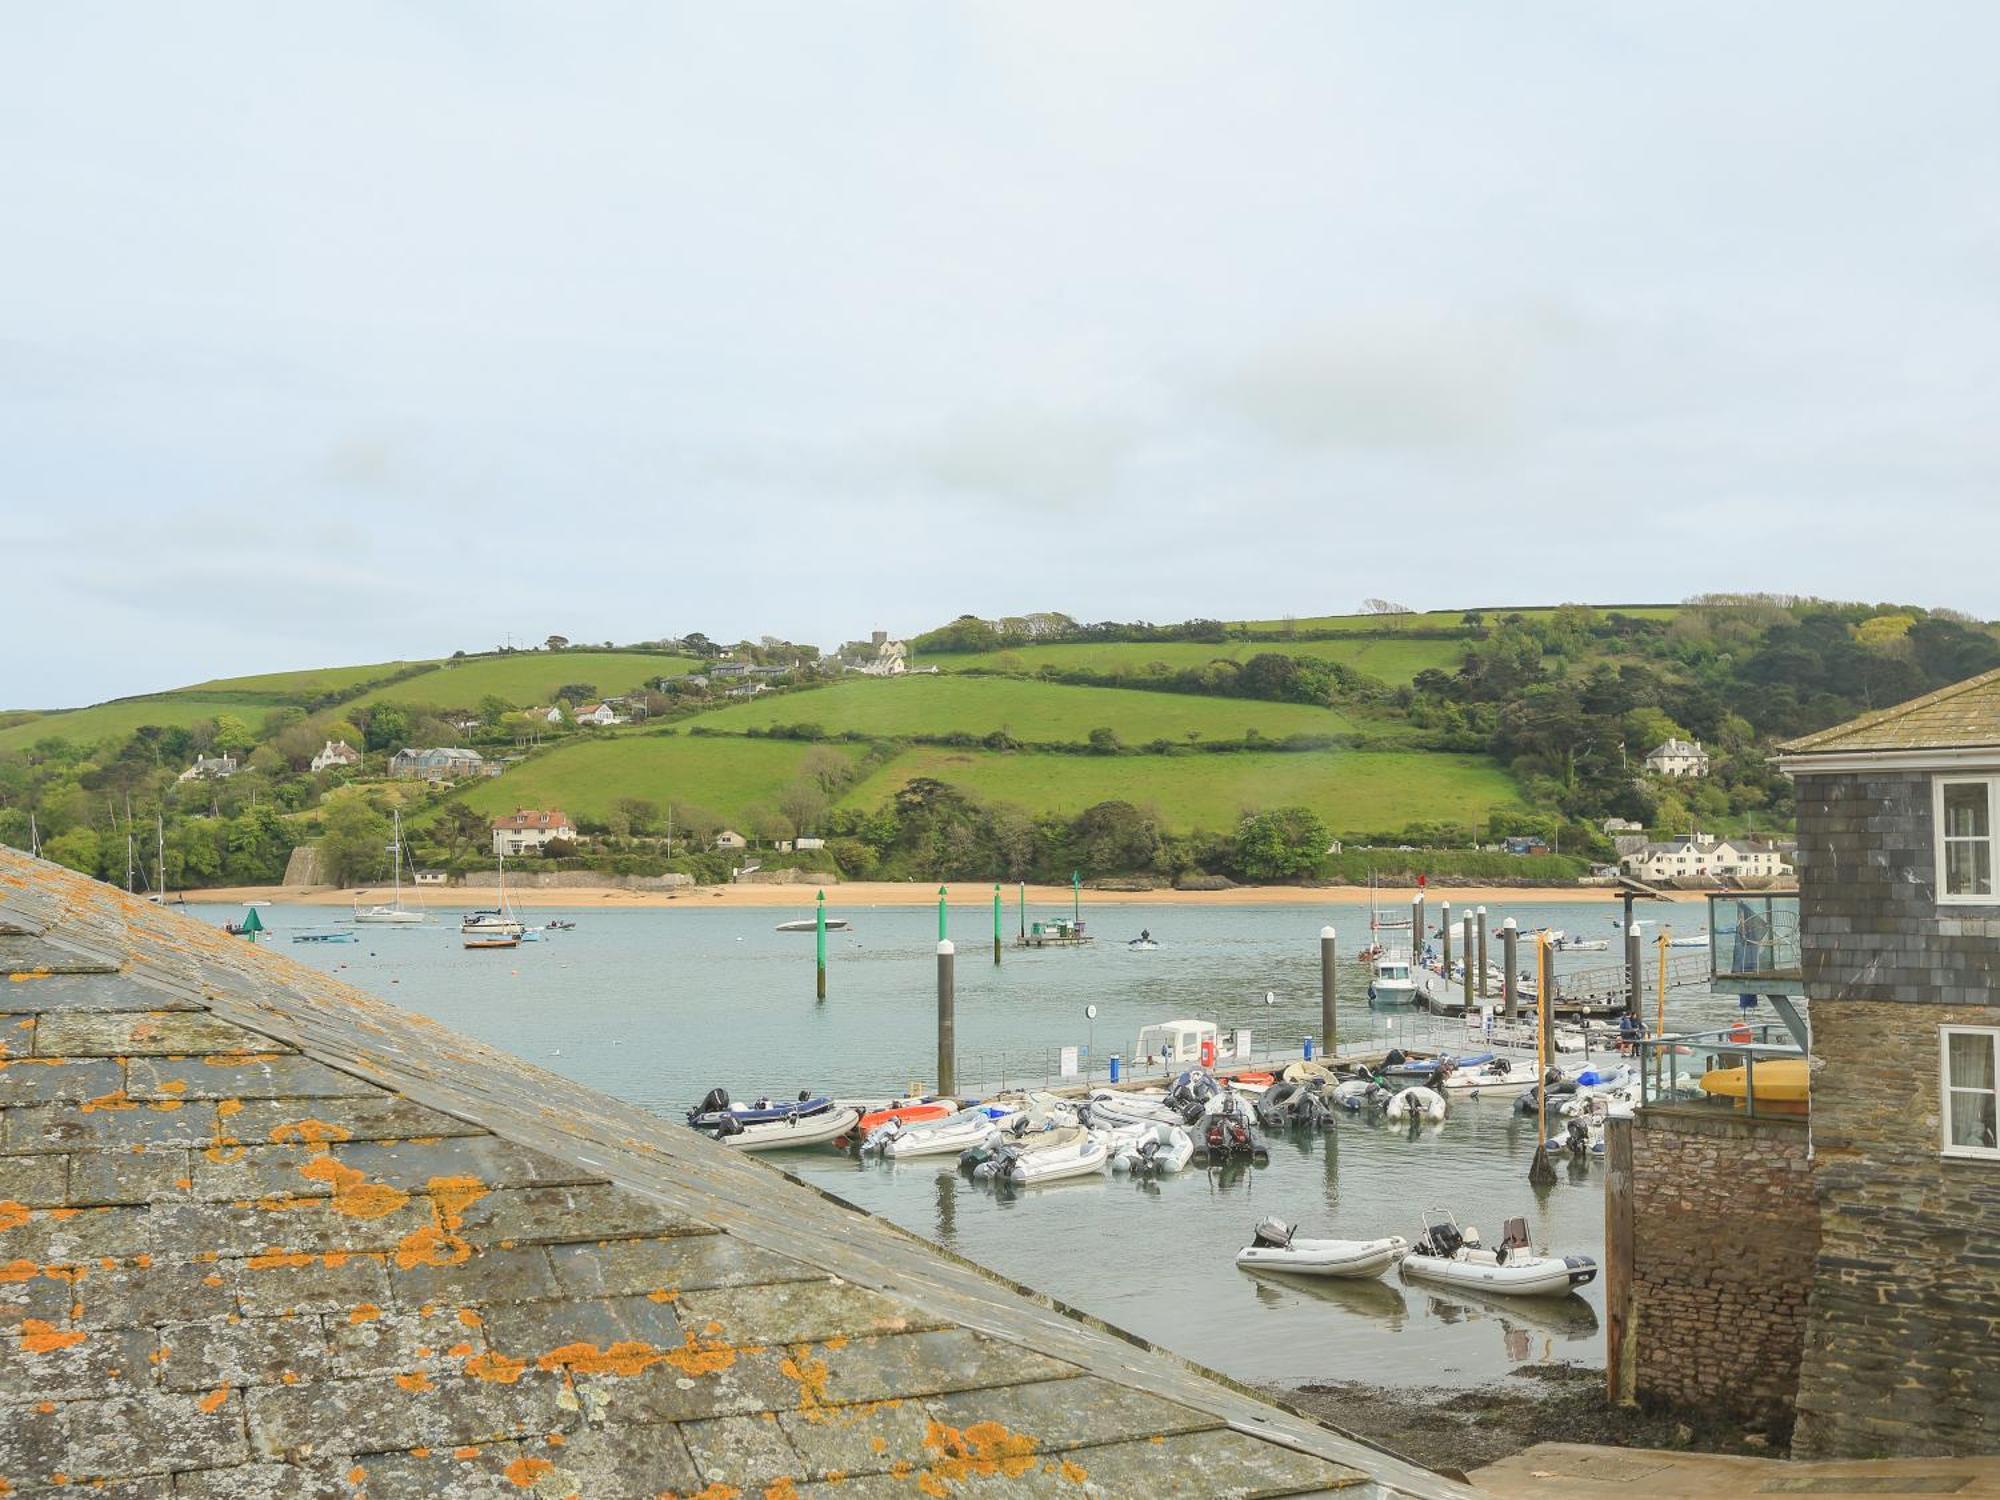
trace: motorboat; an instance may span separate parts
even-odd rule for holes
[[[1412,970],[1412,962],[1408,953],[1392,950],[1383,952],[1374,962],[1367,993],[1370,1005],[1382,1008],[1399,1008],[1414,1005],[1417,995],[1417,985]]]
[[[1364,1109],[1382,1107],[1392,1096],[1392,1091],[1370,1078],[1345,1079],[1333,1087],[1330,1100],[1337,1107],[1353,1113]]]
[[[1282,1082],[1274,1085],[1252,1101],[1251,1108],[1259,1124],[1267,1129],[1284,1129],[1302,1126],[1323,1127],[1330,1121],[1332,1104],[1323,1081],[1314,1080],[1300,1083]]]
[[[1403,1089],[1392,1095],[1384,1106],[1385,1117],[1390,1121],[1419,1120],[1429,1122],[1440,1122],[1446,1117],[1447,1105],[1445,1096],[1429,1087],[1415,1086]]]
[[[762,1097],[751,1103],[732,1103],[725,1089],[714,1089],[687,1116],[687,1124],[724,1145],[747,1151],[771,1150],[828,1143],[852,1129],[860,1116],[852,1106],[837,1105],[831,1098],[802,1090],[797,1099],[781,1102]]]
[[[1488,1054],[1482,1058],[1463,1060],[1444,1075],[1440,1085],[1449,1096],[1460,1093],[1472,1097],[1489,1090],[1520,1085],[1524,1078],[1533,1074],[1533,1066],[1518,1067],[1513,1059],[1499,1054]]]
[[[1476,1229],[1461,1229],[1448,1214],[1430,1225],[1400,1262],[1404,1276],[1486,1292],[1518,1296],[1560,1296],[1595,1279],[1598,1267],[1592,1257],[1536,1254],[1529,1243],[1525,1218],[1508,1219],[1499,1245],[1489,1250],[1481,1243]]]
[[[1112,1170],[1140,1177],[1162,1175],[1177,1172],[1187,1166],[1194,1153],[1194,1144],[1189,1132],[1177,1125],[1155,1124],[1132,1126],[1112,1133],[1110,1140]]]
[[[1032,1138],[1007,1145],[986,1165],[993,1179],[1014,1186],[1028,1186],[1100,1173],[1111,1153],[1104,1135],[1082,1129],[1077,1137],[1072,1137],[1069,1128],[1048,1132],[1050,1140],[1036,1143]]]
[[[819,924],[818,917],[810,919],[800,919],[777,924],[775,931],[783,933],[817,932]],[[846,918],[827,917],[824,924],[826,932],[850,930],[851,923]]]
[[[1152,951],[1157,949],[1159,945],[1152,937],[1149,930],[1143,930],[1139,936],[1128,941],[1126,945],[1129,951]]]
[[[1265,1070],[1250,1070],[1228,1075],[1225,1080],[1227,1086],[1239,1093],[1252,1096],[1261,1095],[1278,1081],[1277,1076]]]
[[[521,934],[502,931],[476,931],[466,928],[462,934],[462,946],[467,950],[515,949],[520,946],[522,939]]]
[[[1296,1225],[1287,1226],[1275,1218],[1266,1218],[1255,1227],[1252,1243],[1237,1253],[1235,1263],[1244,1269],[1261,1272],[1275,1271],[1320,1277],[1373,1278],[1407,1255],[1409,1243],[1399,1235],[1370,1240],[1306,1239],[1296,1238]]]
[[[1710,934],[1705,931],[1697,934],[1681,937],[1670,937],[1668,943],[1669,948],[1708,949],[1711,945]]]
[[[1608,950],[1609,944],[1606,939],[1585,937],[1554,929],[1547,933],[1552,951],[1559,952],[1602,952]]]
[[[985,1140],[996,1124],[1020,1113],[1020,1104],[990,1101],[961,1110],[953,1116],[907,1124],[892,1122],[879,1127],[863,1145],[864,1151],[875,1151],[891,1159],[907,1159],[930,1155],[956,1155]]]
[[[992,1127],[984,1139],[960,1154],[959,1167],[976,1178],[989,1179],[1004,1174],[1003,1166],[1006,1162],[1046,1150],[1060,1150],[1080,1142],[1090,1133],[1087,1127],[1077,1123],[1052,1119],[1036,1121],[1024,1114]]]
[[[1196,1126],[1196,1156],[1205,1164],[1248,1159],[1259,1166],[1269,1161],[1268,1149],[1251,1135],[1248,1119],[1234,1096],[1224,1094],[1216,1108],[1206,1111]]]

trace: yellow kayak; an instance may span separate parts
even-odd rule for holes
[[[1787,1058],[1760,1063],[1755,1072],[1755,1099],[1758,1110],[1774,1113],[1807,1114],[1810,1089],[1808,1061],[1803,1058]],[[1746,1093],[1746,1068],[1734,1067],[1710,1071],[1700,1078],[1699,1086],[1706,1094],[1742,1100]]]

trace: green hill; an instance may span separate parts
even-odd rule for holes
[[[1123,641],[1035,644],[987,652],[927,657],[923,662],[947,673],[974,672],[1034,673],[1047,669],[1114,674],[1140,672],[1157,662],[1170,671],[1201,667],[1214,660],[1241,662],[1261,653],[1272,652],[1334,662],[1393,686],[1409,681],[1426,669],[1455,670],[1465,651],[1465,639],[1396,639],[1356,638],[1331,640],[1190,642],[1186,641]]]

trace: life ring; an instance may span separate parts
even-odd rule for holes
[[[1732,1025],[1729,1032],[1729,1038],[1731,1042],[1747,1044],[1754,1041],[1754,1032],[1747,1022],[1740,1020]]]
[[[1205,1038],[1200,1042],[1199,1057],[1200,1065],[1205,1068],[1212,1068],[1215,1061],[1216,1046],[1213,1038]]]

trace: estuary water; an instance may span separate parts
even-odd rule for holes
[[[949,1157],[901,1164],[858,1161],[829,1149],[775,1153],[765,1160],[1021,1282],[1241,1380],[1280,1384],[1339,1378],[1424,1386],[1484,1383],[1517,1364],[1548,1359],[1602,1363],[1601,1285],[1563,1299],[1485,1299],[1400,1281],[1318,1282],[1243,1274],[1231,1262],[1260,1216],[1278,1216],[1308,1237],[1415,1236],[1432,1207],[1496,1236],[1506,1217],[1525,1216],[1537,1247],[1603,1256],[1602,1163],[1563,1164],[1556,1187],[1538,1193],[1527,1184],[1536,1123],[1513,1112],[1508,1095],[1456,1103],[1446,1122],[1416,1131],[1348,1117],[1326,1132],[1268,1137],[1269,1166],[1193,1170],[1147,1185],[1107,1176],[1000,1194],[957,1175]],[[934,1075],[936,911],[909,907],[842,910],[853,930],[829,934],[828,999],[814,1000],[813,935],[776,933],[788,909],[704,908],[692,897],[682,906],[642,910],[538,909],[525,917],[578,923],[513,951],[469,952],[460,947],[454,905],[426,928],[360,928],[356,944],[291,944],[290,933],[344,923],[348,913],[334,908],[264,908],[272,948],[546,1067],[675,1119],[718,1084],[738,1098],[812,1091],[881,1096]],[[992,953],[989,909],[953,908],[960,1085],[1042,1079],[1069,1045],[1099,1077],[1147,1023],[1193,1016],[1293,1047],[1319,1027],[1318,930],[1329,922],[1341,932],[1339,1024],[1343,1038],[1395,1040],[1429,1019],[1370,1012],[1365,969],[1350,956],[1367,938],[1363,907],[1111,907],[1090,913],[1099,941],[1086,948]],[[1495,963],[1499,917],[1596,936],[1614,935],[1616,904],[1602,899],[1493,908]],[[1674,1028],[1717,1024],[1731,1002],[1680,992],[1670,1002]],[[1684,905],[1664,914],[1693,931],[1704,910]],[[1561,956],[1567,967],[1605,965],[1616,953]],[[194,915],[219,923],[241,909],[195,906]],[[1152,952],[1124,946],[1143,927],[1160,943]]]

